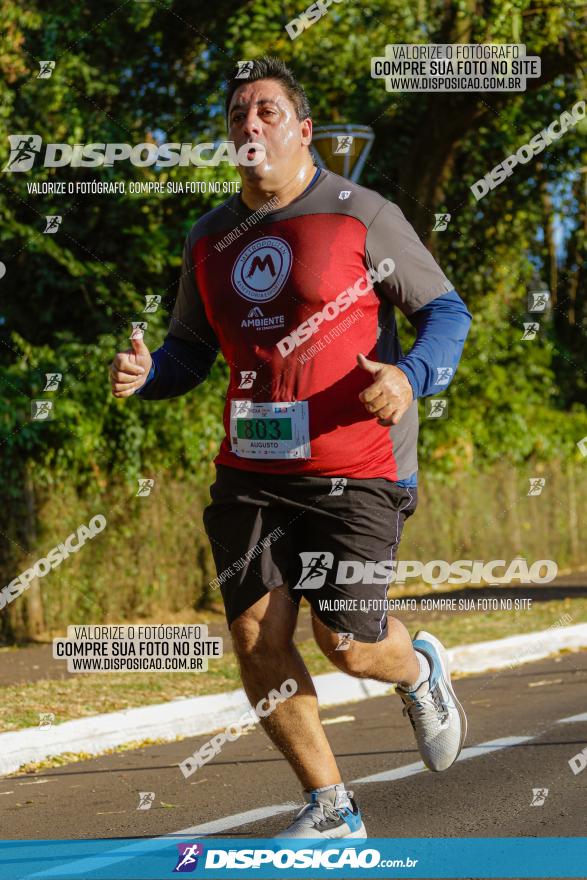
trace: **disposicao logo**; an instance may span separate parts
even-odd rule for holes
[[[265,146],[255,143],[245,143],[237,151],[233,141],[215,143],[165,143],[160,145],[153,143],[141,143],[134,145],[122,143],[97,143],[81,144],[47,143],[41,165],[45,167],[112,167],[115,162],[129,160],[136,168],[156,165],[160,167],[181,166],[216,167],[223,161],[235,166],[255,166],[265,159]],[[42,150],[42,139],[39,135],[29,133],[8,135],[11,152],[3,172],[25,172],[31,170]],[[205,159],[203,152],[212,151],[213,155]],[[251,147],[255,148],[251,159],[247,158]]]
[[[177,844],[178,852],[178,860],[173,872],[182,873],[193,872],[196,868],[198,864],[198,859],[203,855],[204,851],[203,846],[198,843],[181,843]]]

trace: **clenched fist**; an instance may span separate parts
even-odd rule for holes
[[[370,360],[361,353],[357,357],[358,365],[370,373],[373,379],[373,383],[358,395],[368,413],[377,418],[378,424],[385,426],[390,426],[398,423],[413,401],[413,393],[411,385],[405,373],[395,366]]]
[[[152,359],[148,349],[143,339],[143,333],[139,330],[135,330],[131,339],[132,348],[122,352],[117,353],[109,368],[109,373],[113,396],[120,398],[129,396],[144,385],[150,371],[152,363]]]

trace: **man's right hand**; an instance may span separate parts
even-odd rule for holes
[[[130,396],[144,385],[151,369],[152,359],[148,349],[144,342],[142,332],[137,330],[133,334],[131,341],[132,348],[122,352],[117,353],[109,368],[109,373],[113,397],[120,398]]]

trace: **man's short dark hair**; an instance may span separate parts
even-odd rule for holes
[[[283,61],[275,57],[266,56],[260,59],[253,60],[248,76],[236,79],[236,74],[241,70],[240,66],[235,70],[228,82],[228,88],[226,96],[225,109],[227,118],[232,98],[236,90],[247,83],[265,79],[277,80],[282,86],[285,93],[295,108],[297,118],[300,122],[311,115],[310,105],[306,94],[303,88],[298,82],[292,72]]]

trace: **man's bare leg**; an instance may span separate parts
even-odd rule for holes
[[[290,600],[286,586],[274,589],[237,618],[231,626],[231,634],[236,655],[239,661],[243,686],[253,707],[273,689],[279,689],[285,680],[294,679],[298,686],[297,692],[260,721],[266,732],[290,764],[304,788],[308,791],[342,782],[338,767],[319,717],[317,696],[311,677],[293,641],[299,608]]]
[[[444,646],[434,635],[422,630],[418,634],[419,647],[417,654],[402,623],[394,618],[388,618],[388,633],[386,638],[374,643],[367,643],[351,640],[349,650],[336,651],[340,635],[332,631],[313,614],[312,619],[315,638],[324,654],[329,657],[338,668],[352,676],[370,678],[399,685],[402,689],[399,693],[411,722],[420,754],[425,765],[435,772],[447,770],[458,758],[466,738],[467,724],[466,714],[452,687],[448,658]],[[431,674],[434,668],[434,684]],[[418,711],[412,712],[417,705]]]
[[[384,682],[399,684],[403,687],[409,688],[418,678],[420,671],[420,666],[407,629],[398,619],[388,617],[388,636],[379,642],[369,643],[350,641],[350,650],[336,651],[339,640],[338,633],[332,631],[312,613],[312,620],[315,639],[323,652],[338,668],[352,676],[369,678]]]

